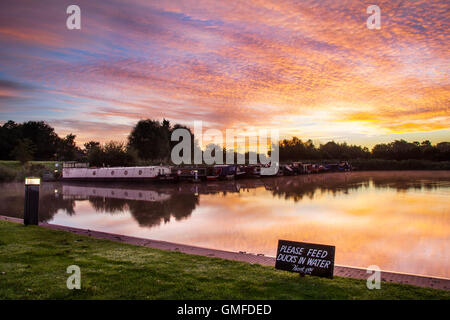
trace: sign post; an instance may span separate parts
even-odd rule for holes
[[[335,251],[335,246],[298,242],[282,240],[279,240],[278,245],[275,268],[278,269],[287,271],[300,273],[300,275],[310,275],[331,278],[333,279]]]
[[[24,225],[38,225],[38,216],[39,200],[39,196],[40,178],[25,178],[25,192],[24,215]]]

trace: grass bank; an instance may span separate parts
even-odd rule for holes
[[[275,270],[271,267],[165,251],[90,238],[66,232],[47,229],[35,226],[25,227],[19,224],[4,221],[0,221],[0,299],[450,299],[450,292],[382,282],[381,290],[367,290],[365,281],[354,279],[336,277],[332,280],[313,277],[301,278],[296,274]],[[67,290],[66,285],[67,275],[66,268],[70,265],[78,265],[81,270],[81,290]]]
[[[42,177],[43,172],[47,170],[53,171],[55,168],[55,164],[59,162],[55,161],[31,161],[25,164],[23,164],[18,161],[0,160],[0,182],[19,181],[23,181],[26,176],[35,176]]]

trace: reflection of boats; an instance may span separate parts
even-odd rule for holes
[[[156,201],[164,201],[169,199],[170,195],[165,193],[161,193],[153,190],[133,189],[111,188],[101,187],[81,186],[67,185],[63,185],[62,188],[61,194],[66,198],[74,197],[78,199],[85,199],[91,197],[114,198],[118,199],[131,200],[138,200],[155,202]]]
[[[55,214],[65,212],[69,215],[73,215],[84,207],[76,205],[76,200],[89,201],[98,212],[116,212],[120,210],[130,210],[142,224],[150,225],[150,216],[154,217],[160,212],[167,212],[167,216],[175,212],[177,217],[186,216],[195,206],[198,196],[225,193],[247,192],[256,188],[264,188],[271,191],[273,196],[291,200],[298,201],[305,197],[313,197],[316,192],[338,194],[373,186],[377,190],[393,189],[402,192],[410,189],[430,191],[436,189],[439,184],[448,188],[450,179],[448,171],[397,171],[387,172],[327,173],[315,175],[304,175],[277,177],[261,179],[244,179],[236,181],[217,181],[194,184],[181,182],[177,184],[150,184],[143,182],[93,182],[89,183],[69,181],[55,183],[51,182],[42,183],[40,187],[39,216],[39,221],[50,221]],[[0,203],[0,212],[4,212],[13,217],[23,217],[23,183],[10,183],[2,190],[3,199]],[[331,166],[330,171],[346,169]],[[140,198],[139,191],[144,191]],[[71,188],[74,186],[86,188]],[[94,192],[94,188],[100,190]],[[300,168],[299,164],[295,167]]]

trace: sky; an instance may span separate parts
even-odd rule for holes
[[[78,145],[93,139],[102,142],[112,140],[125,141],[133,125],[140,119],[168,119],[172,122],[192,126],[195,121],[203,121],[203,127],[221,129],[274,128],[279,130],[281,137],[295,136],[320,143],[332,140],[368,146],[401,138],[411,141],[430,140],[434,143],[450,140],[450,57],[448,47],[450,36],[450,2],[446,0],[388,1],[282,0],[222,1],[200,0],[133,0],[129,1],[57,0],[1,0],[0,5],[0,122],[13,121],[44,120],[53,126],[59,135],[76,134]],[[81,30],[68,30],[66,8],[75,3],[81,8]],[[367,28],[366,21],[370,15],[365,11],[373,3],[381,8],[381,26],[379,30]]]

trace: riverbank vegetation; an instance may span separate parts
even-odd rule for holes
[[[36,226],[26,226],[0,220],[0,299],[193,299],[398,299],[450,299],[450,293],[446,291],[383,282],[380,290],[368,290],[364,280],[337,277],[329,279],[308,276],[301,279],[298,275],[269,267],[220,259],[159,250],[86,237],[62,231],[51,230]],[[81,290],[68,290],[65,282],[69,276],[65,271],[69,265],[78,265],[81,270]]]
[[[75,143],[76,136],[72,134],[62,138],[57,135],[52,127],[44,122],[30,121],[21,124],[9,121],[0,127],[0,160],[17,160],[24,164],[32,160],[61,161],[81,161],[88,162],[94,166],[124,166],[158,164],[170,164],[170,156],[172,148],[177,142],[171,141],[172,132],[179,128],[190,129],[179,124],[172,125],[168,120],[158,121],[148,119],[139,121],[131,131],[126,142],[111,141],[103,144],[97,141],[86,142],[82,148]],[[317,146],[310,140],[302,140],[294,136],[292,139],[285,139],[279,142],[279,153],[281,162],[303,161],[320,161],[325,162],[346,160],[350,161],[360,169],[368,170],[405,169],[449,169],[450,153],[450,142],[441,142],[434,145],[428,140],[420,142],[408,142],[404,140],[397,140],[390,143],[377,144],[370,150],[366,147],[331,141]],[[199,148],[194,136],[191,135],[192,150]],[[10,172],[4,168],[0,168],[0,176],[9,176]],[[222,151],[226,153],[225,147]]]
[[[56,161],[30,161],[25,163],[21,163],[20,161],[4,160],[0,162],[0,182],[19,181],[24,181],[25,177],[35,176],[36,177],[42,177],[45,171],[52,171],[56,169],[55,164],[63,165]]]

